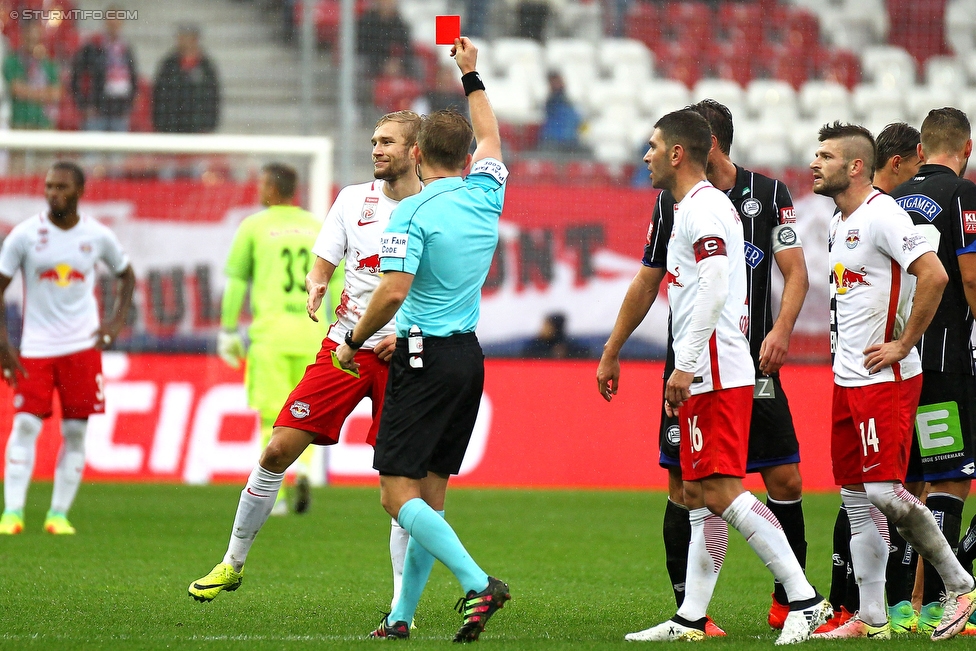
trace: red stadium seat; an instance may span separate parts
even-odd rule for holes
[[[657,46],[661,39],[661,25],[658,5],[641,0],[632,3],[628,10],[626,22],[626,36],[644,43],[650,49],[654,50]]]
[[[890,26],[888,37],[888,44],[903,47],[921,64],[932,56],[948,54],[945,32],[945,22],[946,0],[927,0],[920,2],[913,0],[890,0],[886,2]]]
[[[562,178],[557,165],[553,160],[532,158],[518,160],[509,165],[511,176],[511,181],[520,184],[534,185],[543,184],[549,185],[559,183]]]
[[[525,150],[530,150],[535,148],[537,144],[540,125],[536,124],[519,124],[499,123],[499,129],[503,144],[506,148],[508,153],[516,153]]]
[[[819,47],[820,40],[819,29],[819,20],[814,14],[801,10],[793,10],[788,15],[786,31],[786,45],[792,49],[812,52],[814,47]]]
[[[715,38],[715,26],[714,15],[710,7],[702,2],[670,2],[662,9],[661,20],[663,27],[663,35],[666,40],[695,44],[705,43]]]
[[[318,0],[314,10],[314,21],[317,43],[332,46],[338,43],[338,35],[340,20],[340,0]],[[294,7],[294,19],[295,25],[301,25],[303,14],[303,2],[295,2]],[[355,14],[358,18],[367,8],[367,0],[357,0],[355,7]]]
[[[386,113],[410,109],[413,104],[422,91],[420,84],[414,79],[408,76],[392,75],[383,75],[374,80],[373,91],[373,102],[375,107]]]
[[[732,42],[717,42],[705,49],[709,72],[713,76],[734,81],[744,87],[753,77],[752,70],[755,54],[751,46],[744,41],[736,41]]]
[[[763,18],[764,30],[764,41],[769,44],[783,44],[787,39],[787,35],[790,15],[792,10],[788,7],[779,5],[775,5],[765,9]]]
[[[785,81],[798,90],[804,82],[813,77],[816,72],[815,58],[781,45],[766,43],[754,59],[753,72],[755,78],[765,78]]]
[[[658,62],[658,67],[662,76],[679,81],[690,89],[702,76],[702,60],[699,55],[699,46],[697,42],[689,43],[674,42],[666,44],[661,44],[655,52]]]
[[[716,14],[719,36],[723,41],[739,43],[753,51],[757,50],[764,39],[763,28],[765,22],[761,6],[757,3],[724,2],[718,6]]]
[[[573,160],[566,164],[564,170],[564,183],[577,187],[611,186],[614,182],[614,177],[605,165],[595,161],[583,160]]]
[[[140,78],[138,82],[137,91],[134,101],[133,109],[130,118],[130,131],[135,132],[152,132],[152,95],[153,91],[151,82],[145,78]]]
[[[846,50],[834,49],[832,50],[823,50],[818,58],[818,72],[820,77],[826,80],[835,81],[851,89],[861,81],[860,61],[856,54]]]

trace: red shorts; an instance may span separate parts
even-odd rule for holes
[[[754,388],[746,386],[694,395],[680,408],[678,418],[680,425],[680,458],[683,480],[694,481],[714,475],[745,477]]]
[[[839,485],[859,484],[865,482],[904,481],[914,432],[914,423],[922,385],[922,375],[907,380],[887,382],[859,387],[842,387],[835,384],[833,390],[832,413],[831,454],[835,483]]]
[[[13,402],[15,412],[28,413],[44,418],[51,417],[53,390],[57,389],[61,403],[62,419],[87,419],[90,415],[104,412],[104,382],[102,372],[102,358],[100,350],[92,348],[63,356],[43,358],[21,358],[21,363],[26,372],[26,376],[18,372],[16,389]]]
[[[355,357],[360,366],[358,379],[335,367],[332,360],[332,353],[339,345],[327,337],[313,363],[307,367],[302,379],[288,397],[280,411],[274,425],[302,430],[317,435],[313,443],[320,445],[331,445],[337,443],[343,423],[365,396],[372,399],[372,422],[366,440],[371,446],[375,443],[387,380],[389,364],[381,361],[372,350],[363,349]]]

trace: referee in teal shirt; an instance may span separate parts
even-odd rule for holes
[[[467,38],[460,38],[452,49],[468,99],[471,124],[455,111],[439,111],[423,118],[414,153],[418,162],[417,174],[426,186],[418,195],[400,201],[381,241],[381,270],[385,273],[362,318],[337,351],[338,360],[347,369],[356,369],[355,352],[374,332],[396,315],[397,345],[391,364],[373,464],[379,472],[383,508],[410,533],[399,600],[370,637],[408,638],[415,610],[436,558],[454,572],[465,594],[461,626],[454,638],[455,643],[477,640],[488,619],[510,598],[508,585],[484,572],[473,560],[442,515],[449,477],[459,471],[477,416],[484,384],[484,356],[476,336],[482,286],[488,274],[498,238],[498,224],[503,205],[507,169],[502,162],[501,143],[497,122],[476,69],[477,50]],[[472,157],[468,152],[473,137],[478,145]]]

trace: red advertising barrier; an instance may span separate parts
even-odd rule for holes
[[[596,392],[596,361],[559,361],[488,360],[483,408],[457,485],[480,486],[653,489],[667,488],[667,474],[658,465],[658,433],[663,364],[659,362],[631,362],[623,364],[621,390],[611,403],[606,403]],[[86,479],[204,483],[210,481],[244,481],[259,453],[257,418],[247,409],[240,372],[230,371],[218,358],[199,356],[105,354],[107,413],[93,418],[88,431]],[[831,373],[827,366],[793,366],[783,371],[783,382],[789,395],[801,446],[801,469],[807,490],[833,490],[828,444]],[[374,483],[377,475],[370,469],[371,449],[364,442],[370,412],[366,402],[348,419],[340,444],[329,449],[328,464],[329,480],[338,483]],[[50,419],[39,440],[35,478],[51,479],[59,442],[57,419]],[[12,415],[11,391],[4,386],[0,393],[0,446],[6,443]],[[749,487],[762,486],[755,474],[746,481]]]

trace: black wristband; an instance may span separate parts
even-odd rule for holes
[[[361,348],[365,342],[361,343],[357,343],[353,341],[352,334],[352,330],[348,330],[346,334],[344,339],[344,343],[350,348],[355,351]]]
[[[485,91],[485,86],[478,72],[476,70],[463,75],[461,80],[466,97],[477,90]]]

